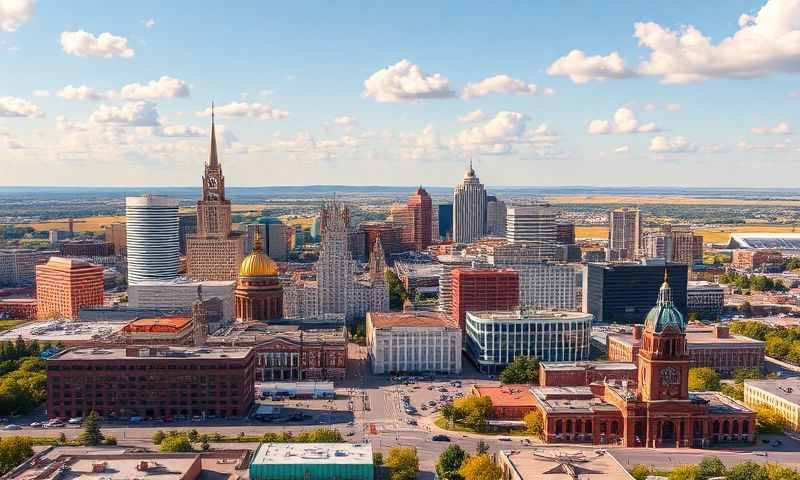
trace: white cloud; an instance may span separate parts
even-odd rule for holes
[[[0,148],[4,148],[10,150],[18,150],[25,149],[26,145],[21,141],[17,138],[13,136],[8,132],[0,129]]]
[[[668,137],[662,136],[656,136],[651,141],[649,148],[650,152],[657,153],[687,153],[694,152],[698,150],[696,145],[690,142],[683,136]]]
[[[619,133],[623,134],[634,133],[647,133],[656,132],[660,130],[656,124],[651,122],[647,123],[640,123],[635,114],[629,107],[620,107],[615,113],[612,121],[604,120],[592,120],[588,126],[588,133],[593,134],[598,134]]]
[[[90,117],[90,122],[100,124],[110,124],[122,126],[153,127],[160,125],[159,114],[154,103],[148,102],[140,101],[138,102],[127,102],[121,107],[105,105],[101,105]]]
[[[481,97],[494,93],[524,95],[531,95],[537,93],[538,87],[534,84],[527,84],[521,80],[515,79],[507,75],[502,74],[486,78],[476,83],[468,83],[462,91],[461,96],[466,99]]]
[[[154,19],[150,18],[151,19],[143,20],[142,23],[146,28],[151,29],[155,26],[156,22]]]
[[[481,121],[487,117],[481,109],[477,109],[457,118],[457,122],[462,124],[473,123],[479,121]]]
[[[288,117],[288,112],[283,110],[277,109],[268,104],[239,102],[231,102],[225,105],[215,107],[214,113],[222,117],[241,117],[256,118],[265,120],[276,119],[282,119]],[[198,116],[211,116],[211,107],[197,113]]]
[[[629,153],[630,149],[629,146],[625,145],[623,146],[622,146],[615,148],[613,152],[615,153],[622,154]]]
[[[103,92],[97,91],[85,85],[76,87],[77,86],[68,85],[56,92],[56,96],[69,100],[94,101],[112,98],[113,96],[113,92]]]
[[[654,111],[657,109],[657,105],[653,103],[648,103],[644,105],[644,110],[647,111]]]
[[[460,132],[453,141],[454,147],[458,149],[485,154],[504,154],[513,153],[515,145],[524,145],[533,146],[552,145],[557,142],[557,137],[544,123],[532,129],[528,124],[528,117],[521,113],[510,111],[500,111],[494,117],[485,123]]]
[[[790,139],[785,140],[774,144],[751,144],[744,140],[737,142],[737,148],[742,151],[763,152],[776,152],[778,153],[790,151],[794,145],[792,143]]]
[[[261,89],[263,90],[259,90],[258,94],[263,97],[265,97],[270,96],[274,94],[274,91],[270,89]]]
[[[26,100],[15,97],[5,96],[7,97],[0,97],[0,117],[42,117],[45,115],[38,106]]]
[[[682,106],[679,104],[674,103],[670,103],[665,105],[665,109],[670,112],[677,112],[681,110]]]
[[[179,125],[169,125],[155,129],[154,133],[158,136],[169,137],[204,137],[209,134],[203,129],[195,126]]]
[[[8,32],[15,32],[23,24],[29,20],[33,16],[35,8],[35,0],[0,0],[0,30]]]
[[[32,92],[33,96],[40,97],[48,97],[50,96],[50,92],[48,90],[40,89],[39,90],[35,90]]]
[[[753,78],[778,73],[797,73],[800,69],[800,3],[796,0],[769,0],[754,16],[742,15],[739,20],[739,30],[715,45],[695,27],[690,25],[674,31],[652,22],[635,23],[634,35],[639,41],[639,45],[648,48],[652,51],[648,60],[642,63],[639,68],[640,73],[661,76],[665,84],[681,84],[704,81],[710,78]]]
[[[334,118],[332,122],[333,125],[348,127],[358,125],[358,121],[355,117],[351,116],[339,116]]]
[[[775,126],[771,127],[769,126],[755,127],[751,129],[751,132],[758,135],[777,134],[785,135],[793,133],[790,125],[786,122],[778,122]]]
[[[134,56],[134,50],[128,46],[128,42],[127,38],[114,35],[108,32],[103,33],[96,37],[92,34],[83,30],[73,32],[65,31],[60,35],[60,41],[63,51],[69,54],[84,57],[94,57],[111,58],[115,57],[130,58]]]
[[[190,90],[188,85],[185,81],[169,76],[162,76],[157,80],[153,80],[144,85],[137,83],[129,84],[122,87],[120,94],[122,98],[130,100],[142,100],[162,98],[184,98],[190,96]]]
[[[549,66],[547,73],[553,76],[568,76],[575,84],[584,84],[592,80],[618,79],[635,76],[635,72],[627,68],[624,61],[617,52],[613,52],[606,56],[597,55],[588,57],[582,50],[572,50],[569,54],[558,59]]]
[[[415,101],[425,99],[454,97],[455,93],[452,89],[449,80],[440,74],[429,75],[424,72],[416,65],[404,59],[394,65],[377,71],[364,81],[364,88],[362,94],[363,98],[371,98],[379,102]]]

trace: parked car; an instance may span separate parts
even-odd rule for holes
[[[506,442],[510,442],[511,440],[511,438],[507,437],[499,437],[498,440],[501,441]]]
[[[39,428],[43,427],[43,424],[40,422],[35,422],[37,421],[33,422],[30,425],[31,428]]]
[[[4,430],[20,430],[23,428],[18,425],[14,424],[9,424],[4,427]]]
[[[443,442],[449,442],[450,438],[446,435],[441,434],[437,434],[432,437],[432,441]]]
[[[79,425],[82,423],[83,419],[83,417],[71,417],[67,422],[68,424],[73,425]]]

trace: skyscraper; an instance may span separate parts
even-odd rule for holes
[[[486,211],[486,235],[502,236],[506,236],[506,224],[507,208],[505,202],[494,196],[487,196]]]
[[[425,189],[419,187],[417,191],[409,197],[407,204],[412,214],[412,234],[414,249],[418,251],[423,250],[431,244],[432,240],[432,205],[431,198]]]
[[[201,281],[212,280],[236,280],[240,264],[244,255],[244,237],[231,231],[231,202],[225,198],[224,177],[218,158],[213,111],[212,106],[212,124],[209,160],[206,164],[202,179],[203,191],[202,199],[197,202],[197,234],[187,236],[187,275],[192,279]]]
[[[703,262],[703,237],[695,234],[687,228],[674,228],[670,225],[666,225],[656,232],[648,232],[643,235],[643,254],[648,258],[661,258],[668,262],[682,263],[692,265]]]
[[[80,308],[84,306],[92,306],[103,305],[103,267],[82,261],[58,257],[51,257],[46,264],[36,265],[36,283],[37,313],[40,318],[56,318],[76,319]]]
[[[507,212],[506,219],[506,238],[511,244],[526,243],[535,249],[539,251],[539,256],[544,259],[553,259],[556,251],[556,229],[555,220],[556,214],[553,208],[548,205],[536,205],[510,208]]]
[[[448,203],[438,204],[438,217],[439,237],[443,240],[447,240],[452,238],[453,230],[453,204]]]
[[[171,280],[177,276],[179,267],[178,208],[178,200],[163,196],[148,194],[142,197],[126,197],[126,234],[128,270],[128,280],[129,284],[145,280]]]
[[[485,233],[484,227],[486,202],[486,193],[470,162],[470,167],[465,173],[463,180],[455,187],[453,209],[453,242],[461,244],[468,243],[480,239]]]
[[[636,209],[620,208],[609,212],[609,232],[607,258],[610,261],[623,260],[635,260],[640,256],[641,250],[641,240],[642,236],[641,215],[640,210]]]

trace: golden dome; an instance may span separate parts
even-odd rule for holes
[[[263,276],[276,276],[280,273],[276,263],[271,259],[259,251],[255,251],[247,256],[242,262],[239,273],[240,276],[254,277]]]

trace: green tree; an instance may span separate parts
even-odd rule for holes
[[[800,480],[800,473],[796,469],[778,464],[771,463],[764,466],[769,480]]]
[[[451,402],[448,402],[443,405],[441,409],[441,413],[442,417],[446,420],[451,427],[454,421],[455,415],[455,408]]]
[[[631,475],[637,480],[645,480],[650,475],[650,471],[648,467],[644,465],[638,464],[632,467],[630,471]]]
[[[483,431],[487,419],[492,407],[491,399],[487,397],[470,396],[458,399],[453,403],[457,411],[464,411],[463,424],[477,431]]]
[[[688,389],[691,391],[719,391],[721,387],[720,377],[713,368],[702,367],[700,368],[690,368],[688,376]]]
[[[207,451],[210,449],[210,445],[207,441],[203,441],[200,446],[202,451]]]
[[[152,437],[152,441],[154,445],[160,445],[166,436],[165,434],[162,430],[158,430],[160,431],[155,432]]]
[[[539,374],[539,360],[533,357],[517,356],[501,373],[499,379],[504,384],[532,384],[538,382]]]
[[[757,428],[759,433],[782,433],[784,430],[785,422],[781,414],[777,411],[771,408],[764,406],[756,408],[756,414]]]
[[[467,456],[466,452],[457,444],[450,444],[444,452],[440,456],[436,468],[436,472],[439,478],[446,480],[462,480],[462,478],[458,472]]]
[[[193,450],[192,445],[186,434],[180,434],[176,435],[168,436],[161,441],[159,450],[162,452],[168,452],[172,453],[179,452],[190,452]]]
[[[382,466],[384,462],[383,458],[383,454],[380,452],[374,452],[373,455],[373,464],[376,466]]]
[[[724,476],[727,468],[725,466],[718,457],[704,457],[698,465],[698,470],[701,478],[706,479],[715,477]]]
[[[523,418],[523,420],[529,433],[539,438],[543,437],[544,429],[544,424],[542,415],[540,411],[535,408],[526,414]]]
[[[388,455],[385,461],[385,465],[389,468],[391,480],[415,480],[419,469],[419,461],[416,449],[409,447],[394,447],[389,450]]]
[[[195,429],[191,429],[187,434],[189,440],[194,443],[198,441],[199,434],[197,430]]]
[[[702,319],[701,318],[698,312],[690,312],[688,315],[688,321],[691,322],[698,322]]]
[[[733,467],[727,471],[727,480],[769,480],[766,470],[760,465],[751,461],[746,461]]]
[[[469,457],[464,463],[459,472],[464,480],[500,480],[502,476],[502,471],[492,460],[487,454],[482,454]]]
[[[0,475],[8,472],[32,456],[33,456],[32,442],[30,438],[22,436],[13,436],[0,439]]]
[[[700,475],[698,467],[693,465],[681,465],[676,467],[669,473],[668,478],[670,480],[704,480]]]
[[[384,277],[389,290],[390,309],[394,310],[398,310],[402,309],[404,303],[409,297],[407,292],[403,284],[393,270],[387,268],[384,273]]]
[[[479,441],[476,446],[476,455],[480,455],[488,453],[489,449],[489,445],[483,440],[479,440]]]
[[[104,436],[100,429],[101,425],[101,421],[99,416],[96,411],[92,410],[84,420],[83,427],[83,432],[79,435],[78,439],[81,445],[88,446],[96,446],[101,444],[104,440]]]

